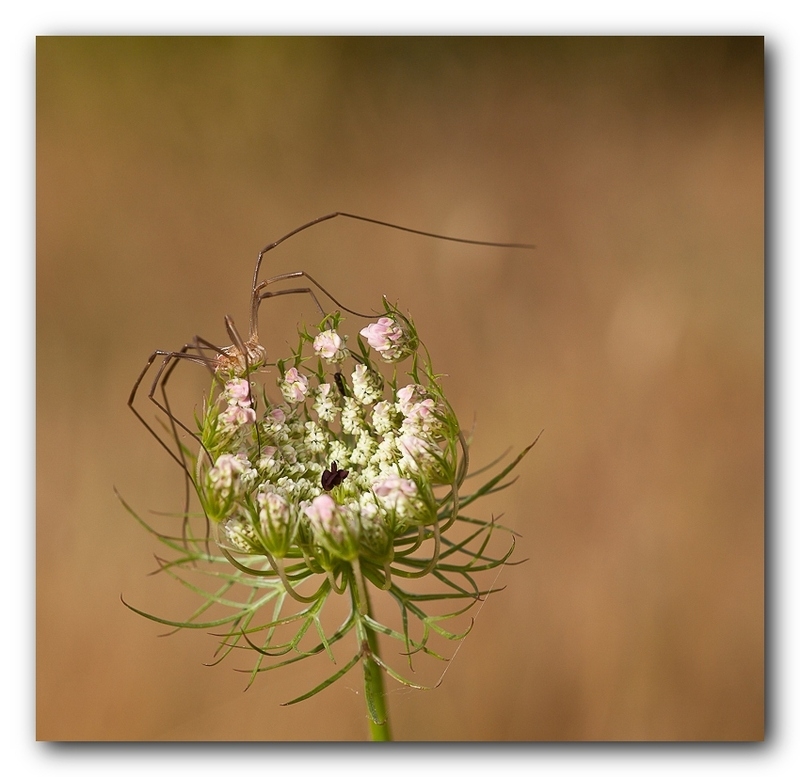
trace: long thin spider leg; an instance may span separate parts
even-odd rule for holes
[[[240,335],[235,325],[231,316],[225,315],[224,319],[226,330],[234,345],[240,352],[244,360],[245,374],[249,374],[249,365],[246,345]]]
[[[137,418],[176,462],[185,470],[185,466],[177,455],[147,421],[137,409],[134,403],[140,384],[158,357],[163,357],[164,361],[159,370],[159,376],[163,371],[166,363],[174,359],[184,359],[198,363],[204,362],[205,358],[182,351],[178,352],[157,350],[152,353],[133,386],[128,401],[128,406]],[[147,397],[156,403],[162,412],[168,414],[167,410],[150,395],[155,392],[155,384]]]
[[[202,445],[197,435],[173,413],[170,407],[166,387],[167,383],[178,363],[182,361],[189,361],[208,365],[210,359],[201,352],[206,346],[199,345],[197,336],[195,342],[185,344],[181,350],[176,352],[154,351],[133,387],[128,405],[137,417],[183,471],[185,479],[184,514],[188,514],[190,499],[191,487],[194,483],[194,478],[187,464],[183,447],[179,439],[178,426],[185,431]],[[133,404],[139,385],[157,356],[163,356],[163,360],[157,372],[149,393],[148,397],[167,417],[175,447],[174,451],[143,417]],[[164,404],[156,398],[155,393],[160,385]],[[217,347],[209,343],[208,348],[218,351]],[[196,355],[187,352],[193,348],[198,351]]]
[[[183,346],[181,350],[167,355],[157,373],[150,390],[148,397],[171,421],[185,431],[197,441],[201,442],[196,432],[171,413],[166,402],[162,405],[155,396],[156,390],[160,387],[166,401],[165,386],[181,359],[209,366],[209,358],[200,352],[196,355],[188,353],[188,349],[198,347],[194,342]],[[175,439],[182,456],[182,451],[176,435]],[[220,350],[215,346],[210,346],[215,350]]]
[[[184,500],[184,506],[182,526],[182,538],[185,547],[187,544],[187,539],[189,519],[189,512],[191,493],[191,486],[195,484],[188,467],[183,447],[180,442],[177,423],[180,423],[173,414],[169,405],[169,401],[166,389],[166,384],[175,367],[171,367],[165,374],[163,379],[160,384],[165,410],[180,459],[181,466],[184,472],[184,483],[185,487]],[[176,366],[180,360],[174,360]]]
[[[302,287],[272,291],[264,291],[267,285],[277,281],[303,277],[310,281],[340,309],[362,318],[378,318],[381,314],[364,314],[349,308],[341,303],[320,284],[305,271],[296,271],[277,276],[261,282],[254,291],[252,300],[251,323],[251,331],[253,337],[257,339],[258,335],[258,315],[261,302],[268,298],[287,294],[306,293],[310,295],[321,315],[325,316],[325,311],[313,289],[306,287]]]
[[[502,248],[523,249],[534,249],[535,245],[531,244],[485,241],[461,238],[415,229],[372,218],[346,212],[334,212],[314,219],[309,222],[294,229],[277,240],[264,247],[259,253],[256,264],[253,281],[253,290],[257,287],[260,268],[264,255],[293,236],[322,222],[338,217],[342,217],[378,225],[409,233],[458,243]]]
[[[330,293],[322,284],[317,281],[307,272],[300,270],[281,274],[270,278],[260,283],[256,289],[256,293],[258,293],[272,283],[284,280],[302,277],[305,278],[313,284],[339,308],[345,311],[363,318],[376,318],[377,314],[366,314],[360,313],[345,306]],[[314,296],[315,301],[321,309],[315,295],[310,290],[304,289]],[[261,298],[269,295],[260,294]]]
[[[218,354],[223,353],[222,349],[196,335],[193,342],[185,344],[181,350],[166,355],[155,377],[148,397],[167,417],[179,458],[179,463],[184,473],[185,492],[184,497],[184,515],[182,527],[182,536],[185,545],[187,540],[191,491],[194,484],[194,478],[188,467],[183,446],[180,441],[178,426],[195,439],[204,451],[210,456],[198,435],[184,423],[172,412],[167,392],[167,384],[178,364],[185,360],[203,364],[215,375],[212,365],[213,359],[202,352],[209,350]],[[206,543],[208,543],[209,529],[208,519],[206,516]],[[155,393],[160,388],[163,404],[156,398]],[[190,349],[197,351],[197,355],[189,353]]]
[[[189,518],[188,519],[191,489],[189,484],[194,485],[194,480],[186,465],[183,447],[180,443],[176,424],[189,433],[198,443],[207,456],[211,459],[211,455],[198,435],[191,430],[172,413],[166,391],[166,384],[180,361],[176,359],[170,365],[164,373],[160,384],[166,413],[169,419],[175,441],[184,465],[185,483],[185,506],[182,533],[184,543],[186,543]],[[214,379],[223,384],[222,379],[218,377],[216,367],[220,357],[225,357],[226,353],[224,349],[212,343],[199,335],[195,335],[192,344],[187,344],[183,347],[182,352],[187,352],[189,348],[194,348],[201,357],[204,351],[212,351],[216,356],[212,358],[203,356],[202,361]],[[230,336],[239,347],[244,347],[230,317],[226,316],[226,328]],[[209,552],[210,523],[205,515],[206,532],[205,533],[206,551]],[[151,397],[155,404],[159,405],[155,398]]]
[[[274,291],[261,291],[256,301],[259,303],[266,299],[289,294],[300,294],[304,293],[309,295],[313,300],[316,307],[320,314],[324,317],[326,312],[320,303],[312,288],[306,287],[300,288],[301,287],[285,289]]]
[[[168,367],[164,369],[169,358],[168,356],[158,373],[163,372],[160,379],[157,373],[154,383],[154,387],[159,384],[163,401],[163,409],[152,392],[149,398],[160,408],[164,411],[167,416],[172,433],[185,475],[184,479],[185,485],[183,535],[185,542],[188,525],[188,517],[190,502],[191,488],[194,484],[194,479],[188,468],[183,446],[179,440],[178,426],[197,441],[206,454],[210,456],[200,437],[177,417],[171,410],[166,389],[169,380],[177,366],[181,362],[179,358],[172,358]],[[193,342],[185,344],[179,353],[188,354],[189,349],[194,349],[207,367],[214,374],[210,359],[203,354],[203,350],[211,350],[219,353],[222,349],[196,335]],[[208,537],[208,525],[205,536]]]
[[[212,343],[199,335],[195,335],[194,340],[195,348],[199,351],[202,349],[214,351],[218,357],[224,357],[226,353],[224,349]],[[209,360],[204,363],[214,378],[217,374],[213,360]]]

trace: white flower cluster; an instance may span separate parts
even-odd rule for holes
[[[364,405],[370,405],[374,403],[382,397],[382,382],[379,376],[373,371],[369,370],[367,366],[363,364],[358,364],[355,368],[352,377],[352,383],[353,393],[356,399]]]
[[[313,348],[322,361],[335,365],[335,374],[304,372],[300,363],[286,370],[277,382],[285,404],[268,405],[258,422],[251,407],[250,386],[243,378],[227,382],[223,394],[229,408],[219,415],[233,416],[232,408],[248,413],[246,422],[254,427],[244,443],[238,439],[239,449],[219,454],[205,478],[206,504],[219,505],[209,517],[223,516],[223,536],[235,549],[255,553],[260,546],[279,556],[288,552],[291,542],[310,542],[339,558],[350,559],[365,550],[378,558],[389,554],[392,539],[411,527],[436,521],[437,504],[430,490],[435,483],[447,482],[447,439],[457,433],[457,424],[436,393],[415,382],[398,388],[395,379],[388,385],[368,360],[358,361],[347,379],[340,366],[347,354],[343,338],[331,327],[314,339]],[[387,317],[361,331],[372,346],[379,326],[382,359],[408,348],[401,328]]]

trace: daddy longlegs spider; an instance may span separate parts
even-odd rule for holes
[[[178,351],[156,350],[151,354],[134,383],[127,404],[137,418],[185,473],[184,540],[189,511],[190,492],[193,476],[187,465],[183,444],[180,439],[181,429],[202,446],[199,436],[172,412],[167,394],[167,384],[178,364],[187,361],[205,366],[216,380],[220,374],[246,378],[253,372],[267,364],[267,352],[259,337],[258,326],[260,305],[265,299],[290,294],[309,294],[323,317],[325,312],[316,294],[315,289],[331,300],[339,309],[363,318],[378,318],[381,314],[363,314],[344,306],[321,284],[304,270],[283,273],[258,281],[265,255],[295,235],[321,223],[339,217],[346,218],[436,239],[471,245],[519,249],[531,249],[536,246],[528,244],[485,241],[449,236],[411,228],[372,218],[345,212],[333,212],[314,219],[294,229],[263,248],[257,255],[250,294],[249,332],[246,339],[242,337],[230,315],[225,315],[224,322],[231,344],[219,347],[197,334]],[[146,376],[157,363],[156,371],[146,397],[165,417],[175,448],[171,447],[135,406],[136,396]],[[302,278],[311,285],[274,290],[269,289],[272,284]],[[344,393],[338,372],[337,385]]]

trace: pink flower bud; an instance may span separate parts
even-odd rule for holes
[[[308,379],[303,375],[295,367],[291,367],[286,373],[283,381],[280,387],[283,395],[287,402],[294,403],[298,403],[303,401],[308,391]]]
[[[338,362],[343,360],[347,356],[347,351],[344,345],[344,341],[336,331],[328,329],[320,333],[313,341],[313,348],[316,354],[325,360],[331,362]]]
[[[379,352],[385,361],[396,361],[406,355],[408,343],[404,331],[398,323],[387,317],[382,317],[376,322],[370,324],[361,330],[360,334],[367,340],[371,348]]]
[[[224,389],[224,394],[228,404],[233,405],[238,404],[244,407],[249,407],[251,403],[250,388],[249,382],[245,379],[241,378],[234,378],[227,382]]]

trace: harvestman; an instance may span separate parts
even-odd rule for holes
[[[203,445],[197,434],[172,413],[166,391],[170,377],[179,363],[186,361],[205,365],[216,379],[220,373],[238,377],[246,377],[267,363],[267,351],[259,340],[258,319],[261,302],[267,298],[290,294],[309,294],[324,317],[325,312],[311,286],[269,290],[270,286],[277,282],[302,278],[331,300],[340,309],[363,318],[378,318],[381,314],[363,314],[345,307],[305,270],[283,273],[258,282],[261,266],[265,255],[293,236],[322,222],[338,217],[343,217],[437,239],[466,244],[505,248],[535,248],[529,244],[493,242],[453,237],[410,228],[363,216],[344,212],[334,212],[317,218],[294,229],[265,247],[258,253],[252,283],[250,303],[249,334],[246,340],[241,336],[229,314],[224,317],[225,327],[232,344],[220,347],[197,335],[177,351],[155,350],[147,360],[132,388],[127,404],[139,420],[183,470],[186,477],[186,500],[185,520],[188,520],[189,487],[194,478],[187,465],[183,447],[179,435],[179,428],[189,434],[198,444]],[[137,393],[145,377],[160,359],[147,396],[166,417],[177,450],[171,447],[145,419],[134,404]],[[156,397],[158,391],[161,395],[161,401]]]

